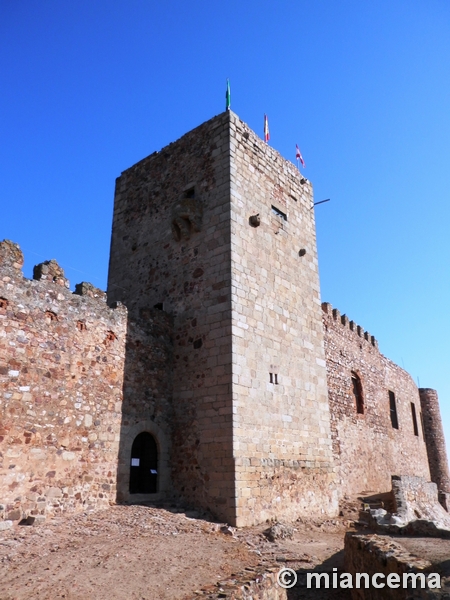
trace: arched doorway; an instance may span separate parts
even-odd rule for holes
[[[158,450],[155,438],[149,432],[141,432],[135,439],[132,446],[131,456],[129,494],[142,494],[157,493],[158,489]]]

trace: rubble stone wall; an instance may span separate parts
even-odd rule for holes
[[[436,568],[428,561],[410,554],[401,544],[386,536],[370,535],[359,535],[348,532],[345,536],[344,557],[344,566],[345,572],[350,573],[353,579],[353,587],[351,591],[352,600],[377,600],[381,598],[385,600],[429,600],[446,597],[439,588],[434,589],[422,588],[420,578],[413,588],[411,581],[416,581],[416,574],[423,574],[426,585],[431,574],[436,572]],[[356,573],[368,573],[370,580],[369,587],[365,587],[365,580],[361,579],[360,588],[356,587]],[[372,585],[372,576],[377,573],[385,576],[377,578],[377,585],[385,585],[380,589]],[[403,579],[406,574],[412,574],[407,577],[408,588],[403,587]],[[391,581],[398,587],[392,587],[386,583]],[[439,580],[434,577],[432,583],[433,587]],[[387,580],[390,575],[391,580]]]
[[[392,475],[417,475],[429,481],[430,475],[421,419],[421,409],[419,393],[410,375],[381,354],[376,339],[329,304],[323,303],[323,316],[328,386],[334,456],[339,472],[340,495],[360,493],[364,491],[390,491]],[[355,375],[360,379],[363,402],[363,413],[358,413],[352,379]],[[398,426],[398,430],[393,426],[391,420],[389,391],[394,392]],[[415,435],[411,404],[415,407],[418,435]]]
[[[446,510],[439,502],[439,498],[438,489],[436,483],[424,480],[423,478],[414,476],[392,476],[392,489],[394,501],[394,509],[396,514],[405,522],[412,521],[418,519],[433,522],[439,527],[450,531],[450,516]]]
[[[17,520],[30,516],[41,518],[48,514],[106,506],[116,499],[116,477],[122,405],[122,392],[127,314],[124,306],[113,310],[107,307],[104,293],[101,297],[79,296],[68,291],[62,270],[53,278],[39,272],[40,281],[24,279],[21,270],[23,260],[20,248],[11,242],[2,242],[0,246],[0,492],[1,516],[9,520]]]

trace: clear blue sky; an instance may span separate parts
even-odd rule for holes
[[[330,197],[332,201],[316,208],[322,296],[378,338],[382,352],[407,370],[422,387],[434,387],[439,391],[448,447],[450,443],[449,299],[450,295],[449,251],[450,71],[450,3],[446,0],[280,0],[276,2],[237,1],[65,0],[0,0],[0,44],[2,92],[0,96],[0,151],[1,203],[0,237],[17,241],[25,252],[25,275],[31,276],[33,264],[56,257],[73,284],[85,279],[104,289],[106,282],[115,178],[128,167],[224,109],[225,80],[231,79],[232,109],[262,136],[263,114],[269,114],[272,146],[294,162],[296,142],[306,162],[305,174],[314,184],[316,201]]]

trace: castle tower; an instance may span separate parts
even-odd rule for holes
[[[258,137],[232,111],[224,112],[123,172],[117,179],[108,284],[108,302],[121,301],[128,307],[130,318],[140,319],[147,309],[161,308],[173,317],[172,407],[166,418],[171,444],[169,452],[172,492],[197,506],[205,507],[234,525],[250,525],[273,517],[294,519],[299,516],[337,514],[337,502],[332,455],[314,217],[311,183],[302,179],[297,169]]]
[[[440,412],[437,392],[429,388],[419,388],[420,398],[423,418],[424,434],[427,449],[431,478],[432,481],[437,484],[440,495],[440,501],[448,511],[450,508],[450,477],[446,451],[443,427]]]

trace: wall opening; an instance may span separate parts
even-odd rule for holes
[[[357,373],[353,372],[351,374],[353,395],[355,400],[356,409],[358,414],[364,414],[364,400],[362,384],[361,380]]]
[[[398,419],[397,415],[396,402],[395,395],[393,391],[389,391],[390,413],[391,423],[393,428],[398,429],[399,429]]]
[[[415,436],[419,436],[418,425],[416,414],[415,405],[412,401],[411,403],[411,411],[413,424],[414,434]]]
[[[155,438],[149,432],[141,432],[135,439],[132,446],[130,466],[130,477],[129,490],[130,494],[142,494],[157,493],[158,489],[158,450]]]
[[[278,217],[279,217],[285,221],[287,221],[287,215],[283,212],[274,206],[272,205],[271,207],[272,213]]]

